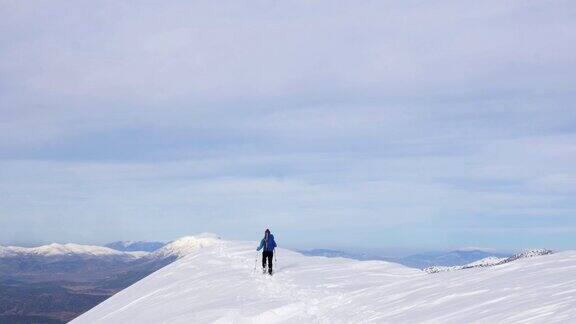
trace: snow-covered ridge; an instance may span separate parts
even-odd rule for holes
[[[221,242],[221,238],[214,234],[210,233],[204,233],[197,235],[184,237],[169,243],[163,247],[149,254],[148,258],[162,258],[173,257],[180,258],[195,252],[202,248],[213,246]]]
[[[221,240],[217,235],[209,233],[203,233],[198,235],[184,237],[174,241],[151,253],[144,251],[121,251],[107,247],[69,243],[65,244],[54,243],[47,245],[29,248],[12,246],[0,246],[0,257],[44,256],[44,257],[67,256],[99,257],[106,256],[113,256],[133,258],[147,257],[152,258],[164,258],[171,257],[180,258],[197,251],[200,248],[212,246]],[[127,246],[139,242],[124,241]]]
[[[435,273],[467,269],[483,267],[489,267],[503,264],[526,258],[530,258],[544,255],[548,255],[553,253],[553,251],[545,249],[535,249],[531,250],[526,250],[507,258],[489,257],[464,265],[460,266],[436,266],[428,267],[422,270],[428,273]]]
[[[553,254],[553,250],[541,249],[535,249],[531,250],[526,250],[516,254],[509,258],[508,258],[510,261],[525,258],[530,258],[544,255]]]
[[[437,323],[516,323],[520,322],[565,323],[576,321],[576,308],[574,270],[576,266],[576,251],[570,251],[534,258],[524,258],[490,269],[480,268],[429,275],[422,271],[383,261],[361,261],[339,258],[309,257],[282,248],[276,252],[278,261],[274,276],[262,275],[254,252],[255,242],[239,242],[219,241],[215,245],[201,249],[163,268],[110,298],[76,319],[71,323],[142,323],[402,323],[432,322]]]
[[[126,253],[105,247],[70,243],[64,244],[54,243],[52,244],[30,248],[10,246],[6,247],[0,246],[0,257],[34,256],[44,256],[48,257],[69,255],[88,256],[96,257],[97,256],[118,256],[137,257],[142,256],[142,254]]]

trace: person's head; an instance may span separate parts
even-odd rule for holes
[[[270,234],[270,230],[268,229],[266,229],[265,232],[265,234]]]

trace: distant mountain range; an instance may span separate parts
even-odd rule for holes
[[[486,251],[475,249],[471,249],[448,251],[435,251],[416,254],[403,257],[389,257],[381,255],[343,251],[327,249],[313,249],[311,250],[299,250],[300,253],[311,256],[340,257],[358,260],[379,260],[399,263],[409,267],[422,269],[434,266],[454,266],[463,265],[486,258],[491,257],[501,258],[510,257],[509,254]]]
[[[420,269],[432,266],[453,266],[462,265],[490,257],[504,258],[510,256],[509,254],[486,251],[475,249],[468,249],[464,250],[457,250],[445,252],[431,252],[416,254],[401,258],[398,262],[410,267],[420,268]]]
[[[7,247],[0,247],[0,257],[21,256],[45,256],[43,257],[60,256],[73,255],[85,257],[104,256],[124,256],[130,258],[134,256],[116,250],[105,247],[97,246],[74,244],[73,243],[63,244],[53,243],[53,244],[30,248],[9,246]]]
[[[193,252],[201,247],[209,245],[219,239],[214,235],[204,234],[198,236],[186,237],[169,243],[157,242],[134,242],[124,241],[107,244],[106,247],[75,244],[53,244],[31,248],[0,246],[0,323],[65,323],[121,290],[181,257]]]

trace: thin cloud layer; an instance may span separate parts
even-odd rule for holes
[[[398,1],[334,2],[326,1],[192,2],[148,3],[124,1],[36,3],[6,0],[0,7],[0,124],[0,243],[64,241],[102,242],[120,238],[169,239],[192,232],[211,231],[238,238],[249,238],[263,226],[279,227],[290,244],[346,243],[361,245],[450,246],[476,245],[509,248],[547,243],[551,247],[572,247],[576,226],[573,180],[576,176],[575,44],[574,4],[569,1],[483,1],[479,3]]]

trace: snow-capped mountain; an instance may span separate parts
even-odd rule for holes
[[[63,244],[54,243],[52,244],[30,248],[9,246],[7,247],[0,246],[0,258],[26,256],[42,256],[46,257],[69,256],[93,257],[110,256],[117,256],[131,258],[138,257],[138,254],[126,253],[105,247],[88,245],[83,245],[71,243]]]
[[[553,251],[545,249],[535,249],[533,250],[529,250],[523,251],[512,256],[505,258],[493,257],[489,257],[461,266],[434,266],[423,269],[426,272],[430,273],[434,273],[466,269],[482,267],[489,267],[507,263],[521,259],[552,254]]]
[[[0,280],[22,280],[27,281],[32,280],[41,281],[74,280],[79,281],[105,277],[112,272],[124,270],[149,253],[145,252],[123,252],[105,247],[70,243],[64,244],[53,243],[48,245],[30,248],[10,246],[6,247],[0,246]]]
[[[141,251],[152,252],[164,246],[166,243],[162,242],[146,241],[117,241],[105,245],[106,247],[120,251],[125,251],[123,252],[132,251]]]
[[[106,247],[75,244],[56,244],[27,248],[11,246],[7,247],[0,246],[0,323],[66,323],[115,293],[170,263],[172,259],[154,259],[144,258],[150,253],[143,251],[132,251],[124,252]]]
[[[202,248],[213,246],[222,240],[217,235],[210,233],[203,233],[198,235],[184,237],[169,243],[147,256],[152,259],[173,258],[180,258],[197,251]]]
[[[491,268],[476,267],[466,271],[454,271],[429,275],[423,271],[384,261],[359,261],[341,258],[310,257],[284,249],[278,249],[275,276],[261,275],[254,249],[255,242],[234,242],[218,240],[217,243],[201,248],[132,285],[76,319],[71,323],[333,323],[417,323],[421,322],[456,323],[485,322],[513,323],[522,322],[576,322],[576,308],[574,270],[576,266],[576,250],[530,258],[522,258]]]

